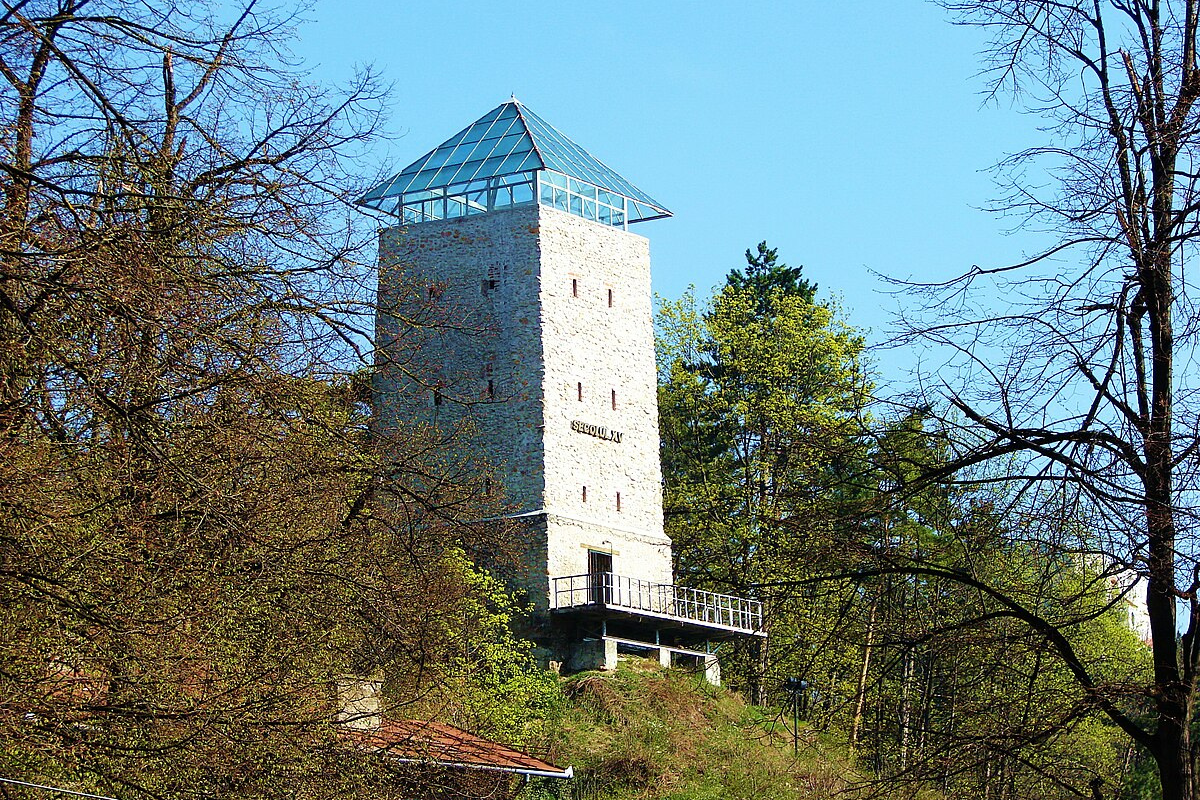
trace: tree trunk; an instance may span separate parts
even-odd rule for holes
[[[1159,771],[1163,800],[1196,800],[1196,795],[1191,758],[1190,735],[1186,727],[1179,728],[1169,724],[1168,720],[1164,719],[1160,723],[1159,733],[1155,744],[1151,749]]]
[[[911,721],[911,688],[913,668],[913,655],[911,649],[906,647],[902,657],[901,696],[901,703],[899,719],[900,728],[899,735],[899,770],[902,772],[907,768]]]
[[[879,600],[877,593],[872,600],[869,611],[868,621],[863,650],[862,664],[856,688],[854,715],[850,732],[849,743],[854,748],[857,744],[861,727],[866,696],[866,689],[872,652],[877,609]]]

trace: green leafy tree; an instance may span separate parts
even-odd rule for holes
[[[745,282],[733,278],[703,312],[690,294],[664,306],[659,319],[662,422],[668,529],[675,535],[681,580],[766,598],[771,637],[767,651],[734,653],[726,671],[764,699],[783,700],[777,684],[787,675],[804,680],[806,713],[814,726],[844,726],[850,741],[885,786],[935,787],[953,795],[1072,797],[1122,785],[1125,754],[1119,730],[1097,712],[1018,609],[1033,603],[1114,693],[1120,685],[1134,708],[1137,682],[1145,677],[1146,652],[1120,620],[1120,597],[1107,584],[1106,566],[1046,552],[1011,535],[1028,517],[995,497],[925,480],[953,458],[951,445],[929,410],[873,421],[862,412],[866,393],[854,337],[829,312],[780,287],[768,288],[766,301],[748,295]]]
[[[537,666],[532,643],[513,635],[514,624],[522,612],[504,586],[495,578],[476,569],[461,550],[454,548],[443,553],[431,566],[437,582],[436,591],[423,590],[418,596],[426,608],[421,613],[433,628],[423,639],[427,644],[416,659],[411,649],[398,649],[384,666],[392,700],[407,715],[444,721],[514,746],[545,749],[562,713],[563,699],[557,676]]]
[[[1014,609],[1034,605],[1045,619],[1054,621],[1087,667],[1103,677],[1114,693],[1122,686],[1132,706],[1149,671],[1149,652],[1127,626],[1121,601],[1106,579],[1083,560],[1054,558],[1035,546],[1015,545],[1005,519],[991,505],[968,497],[945,506],[950,514],[913,513],[885,528],[887,535],[852,572],[870,594],[873,611],[869,633],[874,657],[864,661],[852,738],[885,785],[904,783],[937,787],[953,796],[982,795],[1001,798],[1086,796],[1096,787],[1110,794],[1123,784],[1127,750],[1121,730],[1096,711],[1049,646]]]
[[[665,517],[676,555],[676,572],[683,582],[742,595],[756,593],[758,586],[801,574],[830,546],[834,475],[829,466],[851,453],[869,387],[861,363],[863,339],[840,319],[835,305],[813,301],[816,287],[800,277],[801,270],[779,263],[776,251],[761,243],[756,254],[747,250],[747,268],[733,271],[707,308],[699,310],[691,292],[678,302],[663,304],[659,317],[661,369],[660,409],[665,479]],[[787,665],[819,648],[810,635],[813,610],[821,604],[814,598],[766,597],[766,626],[776,642],[788,642],[777,661],[764,649],[735,671],[761,699],[765,681],[787,674]]]

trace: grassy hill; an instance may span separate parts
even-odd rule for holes
[[[801,724],[795,755],[789,720],[746,704],[737,694],[707,685],[698,676],[677,670],[666,671],[650,660],[623,661],[615,673],[584,673],[567,679],[564,688],[569,701],[552,757],[555,762],[576,768],[575,796],[589,799],[654,798],[658,800],[752,800],[826,798],[847,787],[856,774],[843,747]]]

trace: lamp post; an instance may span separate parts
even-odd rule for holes
[[[794,757],[798,757],[798,725],[802,702],[806,697],[807,682],[797,677],[790,677],[784,680],[783,688],[790,694],[793,718],[793,745]]]

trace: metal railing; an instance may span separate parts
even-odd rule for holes
[[[605,606],[754,633],[762,631],[762,605],[760,601],[685,587],[651,582],[611,573],[594,573],[553,578],[553,609],[563,609],[590,606]]]

